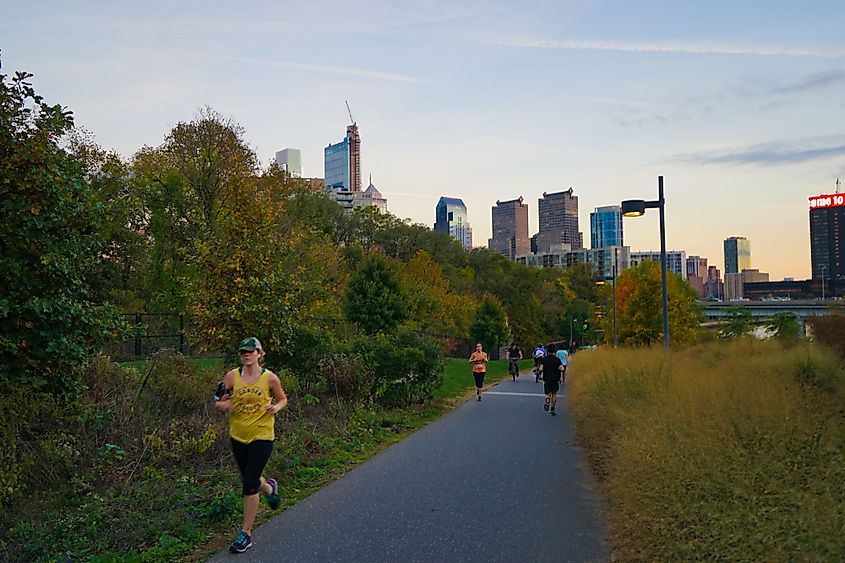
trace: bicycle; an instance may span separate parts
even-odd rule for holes
[[[514,382],[519,376],[519,372],[518,361],[520,360],[514,359],[510,359],[509,362],[509,373],[512,377]]]

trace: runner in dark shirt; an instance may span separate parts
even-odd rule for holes
[[[545,399],[544,410],[549,411],[552,416],[556,415],[555,409],[560,382],[563,370],[563,366],[561,361],[555,354],[555,349],[553,345],[550,345],[547,354],[543,357],[540,369],[543,375]]]

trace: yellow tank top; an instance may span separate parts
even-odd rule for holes
[[[269,374],[268,370],[263,370],[257,381],[252,384],[245,384],[241,375],[241,369],[237,369],[235,375],[231,399],[232,405],[230,416],[230,436],[237,441],[244,443],[250,443],[256,440],[274,440],[274,416],[266,410],[272,399],[269,387]]]

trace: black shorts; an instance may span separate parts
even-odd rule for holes
[[[486,373],[487,372],[473,372],[473,376],[475,381],[475,386],[479,389],[483,387],[484,380]]]
[[[544,393],[546,394],[553,393],[557,393],[559,390],[559,381],[544,381]]]

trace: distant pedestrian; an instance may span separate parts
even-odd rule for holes
[[[250,337],[240,341],[239,352],[242,367],[228,372],[221,383],[215,405],[218,410],[229,413],[231,447],[242,478],[243,510],[243,520],[241,528],[230,548],[231,553],[242,553],[252,546],[251,533],[259,503],[259,492],[263,492],[272,510],[278,508],[280,503],[277,482],[273,479],[266,479],[262,474],[273,450],[275,415],[287,406],[287,398],[277,375],[259,365],[264,353],[258,338]]]
[[[541,363],[547,352],[545,347],[540,343],[534,348],[533,355],[535,366],[534,372],[535,374],[535,383],[539,381],[541,372],[540,367]]]
[[[568,362],[569,353],[565,347],[561,347],[555,354],[561,362],[562,366],[563,366],[561,379],[561,383],[565,385],[565,379]]]
[[[555,409],[560,380],[562,375],[563,367],[559,358],[554,353],[554,346],[550,345],[548,354],[543,358],[540,369],[543,375],[545,400],[544,405],[544,410],[549,411],[552,416],[556,415]]]
[[[477,400],[481,402],[481,393],[486,373],[486,364],[489,360],[487,353],[483,351],[482,343],[478,343],[475,347],[475,351],[470,356],[469,361],[472,365],[472,371],[475,383],[477,396]]]

